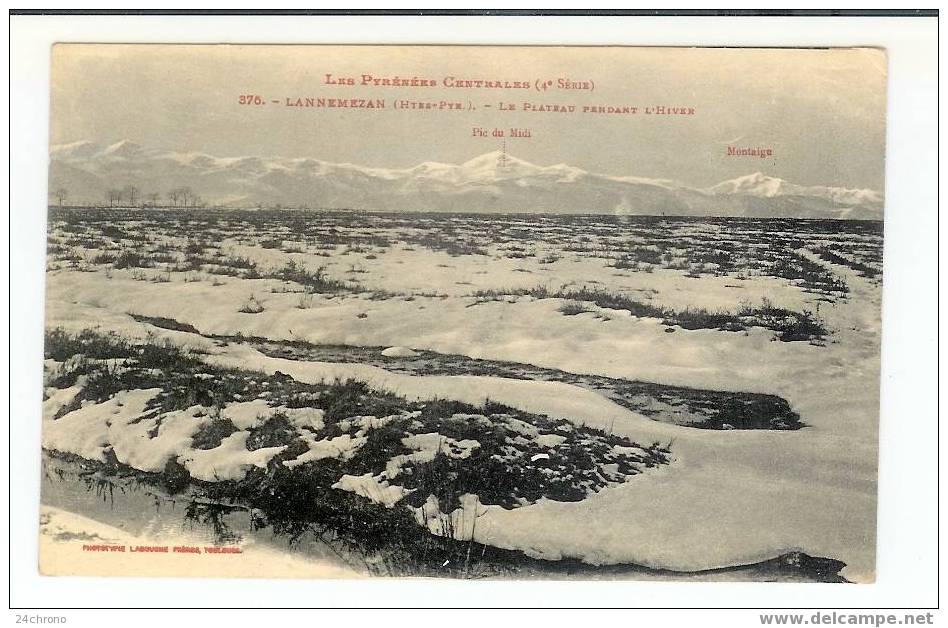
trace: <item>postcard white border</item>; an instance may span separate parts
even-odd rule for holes
[[[39,17],[15,16],[11,36],[12,154],[10,224],[11,363],[12,511],[12,605],[20,607],[106,606],[467,606],[800,607],[922,607],[936,604],[936,290],[937,247],[936,20],[915,18],[815,18],[549,17],[545,18],[433,17]],[[626,582],[573,582],[335,581],[166,580],[41,578],[36,571],[36,530],[39,477],[39,403],[41,388],[48,119],[49,49],[53,41],[120,42],[571,44],[758,46],[879,46],[888,49],[890,78],[887,135],[883,378],[879,498],[878,581],[871,585],[701,584]],[[139,625],[163,625],[168,618],[135,617]],[[701,624],[719,625],[717,617],[694,616]]]

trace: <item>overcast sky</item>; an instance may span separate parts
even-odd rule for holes
[[[532,137],[506,139],[507,152],[539,165],[565,163],[595,172],[677,180],[700,187],[757,171],[801,184],[883,189],[886,65],[884,51],[865,49],[822,50],[639,48],[566,48],[88,45],[59,44],[53,54],[51,144],[88,140],[106,144],[127,138],[148,147],[221,156],[266,156],[305,157],[383,167],[411,167],[422,161],[462,162],[502,146],[499,138],[472,137],[472,128],[528,128]],[[326,85],[323,75],[419,78],[437,80],[438,88],[376,87]],[[281,103],[300,97],[386,99],[385,110],[292,108]],[[520,111],[522,105],[639,106],[636,115],[533,113]],[[440,84],[447,77],[529,82],[531,89],[449,89]],[[462,101],[464,111],[412,111],[392,109],[395,100]],[[535,80],[559,79],[593,82],[595,90],[535,89]],[[726,146],[772,148],[773,158],[726,157]],[[644,108],[658,105],[695,108],[694,116],[645,116]],[[262,95],[267,105],[240,105],[240,94]],[[517,106],[517,111],[498,111],[501,102]]]

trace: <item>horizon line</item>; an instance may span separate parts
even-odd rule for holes
[[[186,207],[169,205],[132,207],[128,206],[86,205],[60,205],[48,204],[48,211],[75,211],[92,210],[158,212],[165,211],[189,213],[206,212],[248,211],[253,212],[305,212],[387,214],[426,215],[512,216],[534,215],[560,217],[605,216],[620,218],[649,218],[702,220],[715,219],[761,221],[793,220],[797,221],[862,222],[883,223],[884,219],[860,218],[841,218],[788,216],[782,217],[777,216],[763,217],[728,215],[650,214],[624,214],[595,212],[573,213],[532,211],[528,210],[496,211],[420,210],[399,210],[331,207],[263,207],[217,205],[200,207]]]

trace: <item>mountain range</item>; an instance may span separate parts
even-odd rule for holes
[[[171,205],[169,191],[187,187],[206,204],[235,207],[342,208],[390,211],[522,212],[771,217],[859,219],[881,220],[883,196],[874,190],[799,185],[757,172],[706,188],[696,188],[671,180],[597,174],[564,164],[539,166],[495,150],[460,164],[424,162],[407,169],[372,168],[349,163],[335,163],[309,158],[217,157],[197,152],[182,153],[153,149],[125,140],[107,146],[85,141],[53,146],[50,152],[50,191],[66,190],[66,204],[109,204],[109,190],[134,185],[145,200],[153,193],[160,194],[159,204]]]

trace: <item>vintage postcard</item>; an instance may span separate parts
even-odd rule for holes
[[[52,575],[344,578],[401,577],[872,582],[875,571],[887,58],[881,49],[61,44],[52,53],[40,571]]]

